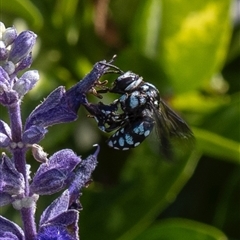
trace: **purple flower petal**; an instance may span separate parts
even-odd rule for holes
[[[4,148],[8,147],[11,141],[11,139],[6,135],[0,132],[0,148]]]
[[[30,187],[31,191],[41,195],[46,194],[50,194],[54,193],[63,189],[73,176],[73,171],[77,164],[79,164],[81,160],[73,151],[68,149],[64,149],[56,153],[51,157],[47,163],[41,164],[33,179],[33,181]]]
[[[69,105],[73,110],[77,112],[81,104],[83,104],[87,102],[86,98],[86,94],[90,91],[91,88],[95,86],[95,84],[102,76],[108,72],[109,66],[104,63],[108,63],[104,60],[104,61],[97,62],[94,66],[91,72],[85,76],[83,80],[78,83],[68,90],[66,93],[68,100]],[[113,59],[109,62],[112,63]]]
[[[23,59],[22,59],[16,67],[15,70],[16,73],[20,71],[30,67],[32,63],[33,59],[32,61],[32,56],[31,52]]]
[[[61,196],[51,203],[49,207],[46,208],[41,217],[38,237],[37,239],[45,239],[46,236],[51,237],[49,236],[54,237],[58,239],[78,239],[78,228],[79,212],[76,210],[72,209],[68,209],[69,207],[69,194],[68,190],[67,190],[63,192]]]
[[[60,191],[66,186],[66,179],[69,177],[65,175],[62,172],[57,169],[50,169],[49,171],[42,173],[44,174],[39,175],[36,177],[34,176],[33,182],[30,186],[30,189],[32,193],[35,193],[41,195],[50,195]]]
[[[0,238],[2,239],[9,239],[7,238],[1,238],[3,236],[7,237],[12,236],[17,237],[12,239],[24,240],[24,234],[22,230],[18,225],[11,221],[1,216],[0,217],[0,227],[1,225],[0,232]]]
[[[66,175],[70,172],[74,171],[73,170],[76,166],[78,164],[81,162],[81,158],[76,155],[71,149],[63,149],[53,154],[50,158],[48,162],[48,163],[41,164],[35,176],[37,176],[37,175],[50,170],[51,169],[57,169],[62,172]]]
[[[3,92],[3,94],[0,94],[0,103],[4,106],[9,106],[14,105],[17,101],[18,103],[19,99],[18,95],[16,91],[11,90],[7,92]],[[1,88],[0,91],[1,93]]]
[[[1,193],[0,202],[0,206],[4,206],[12,203],[13,201],[13,199],[11,195],[7,193]]]
[[[5,48],[1,47],[0,48],[0,61],[4,61],[7,60],[8,56],[8,50],[4,47]]]
[[[60,123],[73,121],[77,119],[77,112],[81,104],[87,103],[86,95],[92,87],[94,87],[96,82],[100,79],[101,76],[108,72],[109,66],[105,64],[107,61],[102,61],[95,64],[92,70],[89,74],[85,76],[83,80],[78,83],[67,91],[65,91],[64,87],[60,87],[54,90],[46,99],[46,100],[35,109],[34,110],[27,119],[25,129],[31,128],[29,126],[35,125],[47,127],[56,124]]]
[[[78,232],[77,234],[73,227],[74,226],[71,226],[67,227],[59,225],[49,225],[51,226],[47,226],[43,227],[40,229],[36,239],[39,240],[47,240],[51,239],[64,240],[77,240],[79,239]]]
[[[11,138],[11,130],[8,124],[1,120],[0,121],[0,132],[6,135],[10,138]]]
[[[47,132],[47,131],[44,127],[38,126],[32,125],[34,126],[32,126],[27,130],[23,133],[22,141],[25,143],[29,144],[33,144],[37,143],[44,138],[44,137]],[[0,126],[1,128],[1,124]]]
[[[12,161],[4,154],[3,155],[1,159],[0,157],[0,177],[1,175],[0,184],[0,194],[9,194],[9,196],[16,195],[14,196],[22,195],[24,192],[24,179],[22,174],[17,171]]]
[[[0,66],[0,95],[1,95],[3,91],[9,91],[10,89],[10,79],[7,72]]]
[[[67,211],[69,206],[69,194],[68,190],[65,190],[61,195],[60,197],[59,197],[55,200],[46,208],[42,214],[40,219],[40,223],[39,225],[41,226],[48,223],[49,222],[60,214],[61,214]]]
[[[25,128],[28,129],[33,125],[35,125],[45,127],[60,123],[73,121],[77,118],[77,114],[70,109],[67,100],[64,87],[59,87],[53,91],[44,101],[44,102],[37,106],[29,116],[27,119]]]
[[[91,179],[91,175],[97,165],[97,156],[100,150],[100,148],[101,147],[97,146],[97,149],[94,154],[89,156],[86,160],[84,160],[78,165],[76,170],[75,171],[74,178],[69,187],[70,197],[71,195],[70,205],[75,203],[81,193],[82,188],[87,186]]]

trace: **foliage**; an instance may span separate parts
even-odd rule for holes
[[[130,70],[143,76],[146,81],[151,82],[159,89],[163,98],[185,118],[194,131],[196,143],[191,152],[179,152],[175,163],[162,161],[158,151],[156,139],[147,140],[136,149],[126,152],[121,152],[107,148],[105,143],[107,136],[98,130],[94,121],[86,117],[86,112],[80,109],[78,121],[67,125],[55,126],[50,129],[49,138],[40,143],[50,155],[62,146],[74,149],[78,154],[87,155],[95,142],[100,144],[99,164],[93,176],[94,181],[84,193],[82,200],[83,208],[80,220],[81,237],[87,239],[163,239],[167,236],[171,239],[228,239],[240,239],[238,227],[240,222],[239,193],[240,176],[239,172],[240,154],[239,93],[240,31],[239,18],[234,24],[231,15],[231,0],[186,1],[162,0],[101,1],[55,0],[13,0],[1,2],[1,18],[7,27],[13,23],[17,28],[21,26],[33,30],[38,36],[38,50],[34,54],[35,60],[32,68],[40,70],[41,83],[25,99],[23,105],[23,114],[29,114],[40,99],[59,85],[64,85],[68,88],[90,71],[94,63],[103,59],[109,59],[117,53],[115,64],[125,71]],[[0,210],[16,218],[11,209],[4,208]],[[97,97],[89,96],[92,101],[98,101]],[[6,118],[0,108],[1,118]],[[42,212],[43,204],[36,212]],[[53,199],[45,198],[46,204]],[[114,78],[106,76],[111,82]],[[176,238],[180,233],[183,238]],[[103,99],[105,103],[110,99]]]

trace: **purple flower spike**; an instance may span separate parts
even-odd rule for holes
[[[109,106],[88,103],[86,96],[89,92],[100,97],[94,88],[102,86],[102,93],[106,93],[109,89],[105,85],[107,81],[100,82],[100,78],[107,73],[119,73],[118,68],[112,64],[115,56],[108,62],[104,60],[96,63],[91,71],[79,82],[68,90],[61,86],[52,91],[47,98],[33,110],[27,119],[23,119],[21,105],[23,97],[34,87],[39,79],[38,72],[34,70],[26,71],[32,64],[32,49],[36,41],[37,35],[30,31],[23,31],[19,35],[14,27],[6,29],[4,24],[0,22],[0,103],[8,112],[9,125],[0,118],[0,148],[4,148],[9,152],[10,158],[4,153],[0,156],[0,207],[9,204],[20,213],[23,230],[11,221],[0,216],[0,240],[23,240],[27,239],[42,240],[56,239],[61,240],[76,240],[80,239],[78,231],[79,212],[82,208],[79,198],[82,194],[82,189],[90,183],[92,174],[97,164],[98,146],[96,152],[83,161],[71,149],[65,149],[57,152],[50,157],[38,143],[45,137],[48,127],[57,124],[69,122],[76,120],[78,110],[82,104],[92,113],[99,122],[108,124],[106,118],[100,119],[103,113],[114,112],[118,109],[115,104]],[[39,195],[50,195],[60,191],[63,193],[42,212],[38,228],[35,214],[38,203]],[[30,173],[31,166],[26,158],[31,150],[32,157],[41,164],[36,172]],[[23,75],[18,73],[25,69]],[[30,176],[34,176],[32,180]]]
[[[10,51],[8,60],[14,62],[12,63],[17,63],[23,59],[31,52],[32,48],[34,45],[35,44],[37,35],[31,31],[24,31],[20,33],[15,40],[12,45],[12,47]]]
[[[9,201],[11,198],[11,196],[21,196],[24,192],[24,179],[22,174],[17,171],[11,159],[9,159],[5,154],[1,154],[3,155],[1,159],[0,157],[0,177],[1,175],[0,184],[0,195],[5,194],[5,201],[8,194],[9,196]]]
[[[30,186],[31,192],[36,193],[40,195],[46,195],[55,193],[63,189],[68,183],[72,178],[74,174],[73,171],[77,164],[79,164],[81,160],[80,157],[76,156],[72,150],[66,149],[60,151],[56,153],[51,157],[47,163],[41,164],[37,172],[34,177],[31,185]]]

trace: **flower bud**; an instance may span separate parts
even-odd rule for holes
[[[39,79],[39,76],[38,71],[34,70],[32,70],[24,73],[16,82],[13,87],[13,91],[14,90],[18,93],[19,97],[20,97],[24,96],[27,92],[31,90]]]
[[[0,38],[1,40],[2,36],[6,29],[4,23],[0,22]]]
[[[42,147],[36,144],[33,144],[32,147],[32,154],[35,160],[37,160],[39,162],[44,163],[48,161],[48,157],[47,159],[48,154],[45,152],[44,152]]]
[[[13,74],[15,71],[15,66],[13,62],[9,61],[7,61],[4,65],[3,67],[4,69],[7,73],[9,75]]]
[[[3,42],[5,43],[6,47],[13,43],[14,41],[17,37],[17,32],[15,28],[13,27],[9,27],[11,28],[7,28],[3,34],[2,37]]]
[[[36,41],[36,39],[37,35],[34,33],[30,31],[24,31],[20,33],[15,40],[12,45],[12,47],[9,54],[9,60],[16,64],[17,63],[27,56],[31,51]]]
[[[28,144],[32,144],[37,143],[41,140],[42,140],[45,135],[47,132],[47,130],[43,127],[34,125],[32,126],[27,130],[23,133],[23,135],[22,139],[24,143]]]

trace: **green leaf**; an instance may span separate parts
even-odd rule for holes
[[[43,18],[41,13],[38,9],[31,1],[27,0],[13,0],[9,1],[1,1],[1,10],[3,10],[13,14],[17,16],[17,17],[21,17],[29,23],[32,28],[38,29],[42,27],[43,25]]]
[[[229,99],[226,103],[226,104],[219,105],[219,107],[214,110],[214,109],[207,115],[204,116],[204,120],[202,122],[201,127],[209,131],[216,133],[229,139],[236,140],[234,141],[240,142],[240,123],[239,125],[240,110],[239,105],[240,107],[240,92],[239,92],[229,97]]]
[[[224,183],[222,187],[222,191],[220,193],[219,200],[215,208],[215,213],[213,218],[213,222],[215,226],[229,232],[232,230],[232,236],[234,236],[234,229],[236,229],[235,234],[239,235],[238,227],[239,227],[240,206],[239,201],[240,178],[240,166],[236,166],[238,167],[235,167],[228,179],[227,182]]]
[[[212,132],[206,130],[195,128],[192,129],[197,140],[197,144],[198,148],[206,154],[218,158],[222,159],[226,161],[232,161],[236,163],[240,164],[240,143],[237,142],[226,138]]]
[[[159,153],[154,156],[142,146],[138,151],[134,151],[131,158],[125,166],[121,176],[121,184],[108,191],[100,191],[92,192],[87,198],[84,194],[84,210],[81,216],[84,220],[81,224],[81,233],[84,238],[89,239],[95,239],[100,235],[102,240],[107,239],[120,239],[118,240],[132,239],[140,233],[152,223],[159,214],[162,211],[171,203],[175,200],[176,196],[188,180],[192,175],[200,156],[196,152],[191,155],[185,154],[177,163],[168,163],[164,162],[159,159]],[[90,231],[89,227],[94,226],[94,231]],[[110,155],[107,156],[111,159]]]
[[[135,239],[136,240],[191,240],[227,240],[227,237],[221,231],[214,227],[194,221],[183,219],[170,219],[160,222],[160,223],[153,226],[147,230]]]
[[[145,55],[149,57],[156,57],[157,51],[156,53],[156,49],[158,45],[161,23],[161,10],[162,12],[161,5],[162,5],[161,1],[157,0],[150,0],[146,1],[142,1],[135,18],[135,23],[134,21],[132,36],[133,42],[136,48],[141,50],[141,52]]]
[[[220,70],[225,60],[226,53],[231,34],[231,30],[229,10],[231,1],[221,0],[217,1],[211,0],[202,1],[196,0],[190,1],[182,0],[178,1],[172,0],[163,0],[161,5],[161,1],[152,0],[143,2],[136,15],[136,21],[133,26],[132,35],[133,43],[134,47],[150,58],[157,58],[159,63],[171,82],[174,92],[184,92],[201,87],[207,82],[208,83],[213,75]]]
[[[231,1],[222,0],[218,1],[208,0],[204,1],[194,0],[190,2],[182,0],[183,1],[165,0],[163,2],[163,23],[161,35],[162,41],[159,46],[158,53],[159,61],[171,79],[174,89],[178,92],[183,92],[203,86],[204,82],[209,82],[212,76],[221,69],[225,59],[227,48],[231,35],[231,31],[229,9]]]

